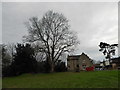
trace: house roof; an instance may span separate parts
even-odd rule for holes
[[[86,56],[91,60],[85,53],[80,54],[82,55],[77,55],[68,56],[67,60],[69,61],[70,60],[77,60],[81,57],[79,56],[83,56],[83,55]]]
[[[68,56],[67,60],[78,60],[80,56],[81,55],[71,55],[73,56]]]
[[[100,64],[94,64],[94,66],[100,66]]]
[[[112,59],[112,63],[120,63],[120,57],[116,58],[112,58],[111,61]]]

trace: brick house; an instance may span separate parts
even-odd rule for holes
[[[91,59],[84,53],[80,54],[82,55],[76,55],[68,56],[67,59],[67,66],[69,71],[77,71],[86,70],[86,67],[90,67],[93,66],[92,59]]]

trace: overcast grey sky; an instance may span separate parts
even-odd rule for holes
[[[83,52],[85,52],[91,58],[97,60],[102,60],[104,57],[102,53],[98,51],[99,49],[98,45],[99,45],[100,42],[106,42],[111,44],[114,43],[118,43],[118,3],[116,2],[92,2],[65,2],[59,2],[53,3],[51,2],[47,3],[37,2],[27,3],[23,2],[15,3],[3,2],[2,5],[2,28],[3,32],[2,33],[3,39],[3,43],[11,43],[22,42],[22,37],[27,34],[27,29],[24,24],[24,22],[28,21],[29,18],[33,16],[36,16],[40,18],[44,15],[44,13],[48,11],[49,10],[54,10],[55,12],[62,13],[69,19],[69,23],[71,26],[71,30],[77,32],[78,38],[80,40],[80,44],[77,48],[76,46],[76,50],[75,54],[80,54]]]

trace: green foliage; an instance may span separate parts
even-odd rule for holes
[[[15,73],[26,73],[35,72],[35,70],[37,62],[35,58],[34,57],[34,49],[29,45],[31,44],[25,44],[27,45],[21,44],[17,44],[16,48],[16,52],[15,56],[14,61],[12,64],[14,68],[15,68],[17,72]]]
[[[12,64],[6,65],[8,63],[4,60],[6,59],[5,57],[6,53],[6,49],[3,48],[3,60],[5,61],[5,65],[3,66],[7,66],[3,68],[2,76],[5,77],[9,76],[13,76],[20,75],[24,73],[49,73],[51,68],[49,63],[48,60],[50,59],[45,60],[47,61],[37,62],[35,56],[36,58],[35,53],[35,49],[33,47],[32,48],[30,44],[17,44],[15,47],[15,52],[13,56],[13,59],[11,63]],[[56,69],[54,70],[58,72],[65,71],[66,69],[65,63],[61,62],[63,63],[60,62],[56,64],[54,68]],[[9,59],[7,58],[7,60],[11,60]]]
[[[63,72],[67,71],[67,66],[66,68],[65,62],[63,62],[60,60],[56,63],[55,67],[55,71],[58,72]]]
[[[49,73],[50,71],[50,66],[48,62],[46,61],[40,61],[42,62],[37,62],[37,73]]]
[[[47,60],[46,61],[38,62],[37,65],[37,72],[40,73],[50,73],[50,66]],[[67,71],[67,66],[66,68],[65,62],[58,61],[55,66],[55,68],[54,66],[55,72],[63,72]]]
[[[34,57],[34,49],[29,45],[31,44],[24,44],[26,45],[22,44],[17,44],[15,48],[16,48],[16,52],[14,56],[14,60],[9,67],[8,66],[6,70],[5,71],[7,72],[3,73],[3,76],[10,76],[19,75],[23,73],[31,73],[36,72],[37,64],[37,62],[35,58]]]

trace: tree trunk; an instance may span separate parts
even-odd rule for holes
[[[49,72],[54,72],[54,63],[52,61],[51,66],[51,71]]]
[[[111,60],[111,55],[109,53],[109,65]]]

